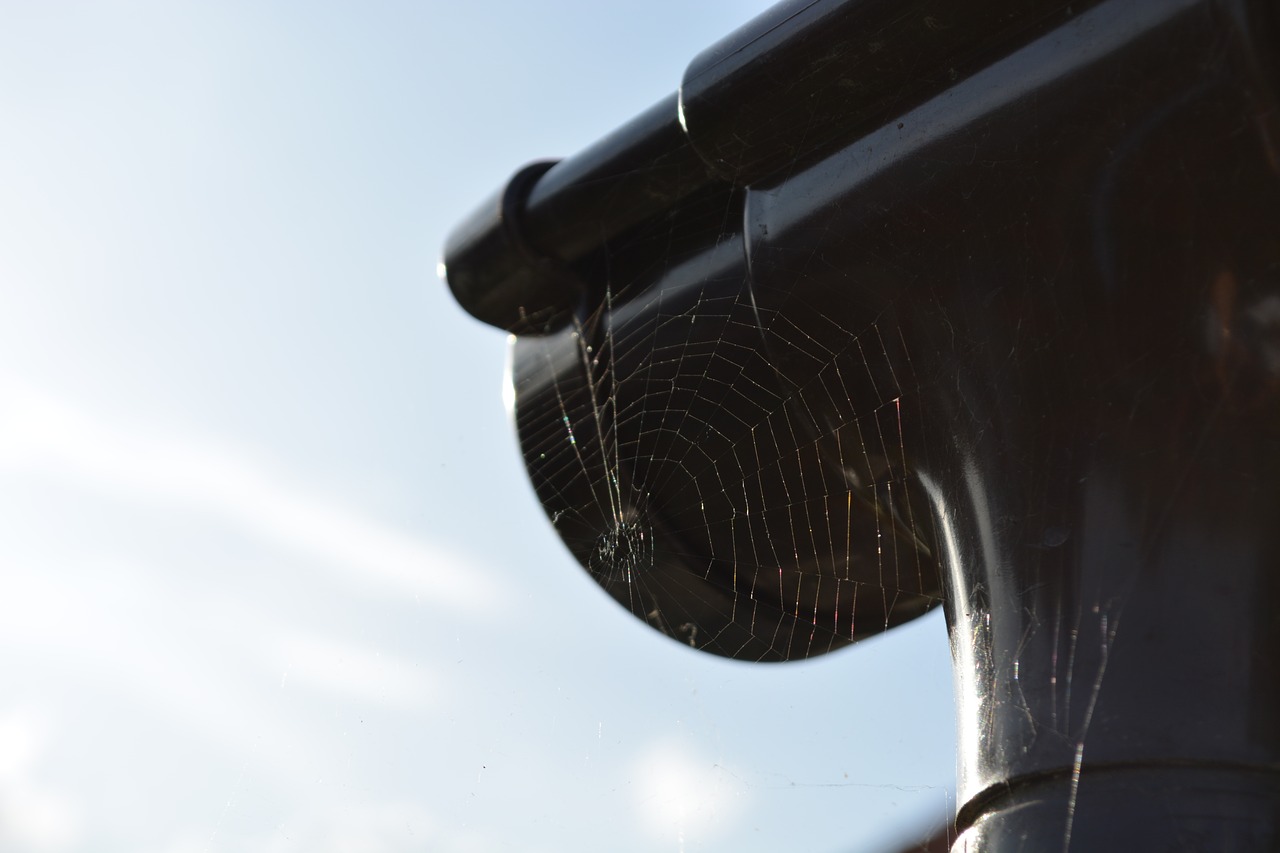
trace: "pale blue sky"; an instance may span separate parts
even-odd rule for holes
[[[527,159],[572,153],[673,90],[695,52],[769,5],[747,1],[562,3],[0,2],[0,702],[0,849],[8,851],[387,851],[848,851],[874,848],[951,807],[954,744],[945,631],[937,614],[886,637],[808,664],[759,668],[701,656],[651,633],[598,591],[557,541],[527,486],[499,394],[505,339],[454,307],[433,271],[447,230]]]

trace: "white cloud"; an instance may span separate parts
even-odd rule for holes
[[[19,709],[0,714],[0,848],[10,851],[54,851],[66,848],[77,840],[81,821],[78,812],[67,799],[38,784],[34,777],[35,768],[48,739],[49,725],[48,719],[28,709]]]
[[[639,757],[633,773],[636,804],[644,827],[658,840],[671,845],[683,853],[687,844],[692,850],[702,847],[701,842],[733,827],[744,810],[748,796],[745,785],[720,765],[709,759],[687,744],[679,741],[660,741],[649,746]]]
[[[301,685],[355,699],[405,708],[420,708],[430,703],[435,685],[420,664],[379,651],[325,637],[292,634],[282,638],[277,645],[275,661],[282,673],[281,686],[285,688]]]
[[[325,497],[252,461],[249,453],[217,442],[151,430],[144,424],[111,424],[0,377],[0,469],[21,469],[72,479],[77,485],[108,493],[113,498],[155,503],[213,514],[271,542],[334,567],[355,580],[453,608],[494,613],[502,603],[498,586],[476,562],[371,518],[355,508]]]
[[[466,833],[460,833],[416,803],[397,800],[340,802],[296,811],[285,816],[268,835],[249,837],[224,834],[211,838],[204,832],[192,831],[170,843],[164,853],[217,853],[246,850],[263,853],[407,853],[428,850],[444,853],[491,853],[500,847],[481,838],[468,838]]]
[[[436,823],[421,807],[411,803],[384,802],[347,804],[333,809],[323,816],[313,815],[283,823],[270,841],[260,848],[269,853],[292,853],[296,851],[330,851],[346,853],[395,853],[417,849],[426,849],[426,844],[436,833]]]

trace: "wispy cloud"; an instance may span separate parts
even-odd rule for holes
[[[374,649],[315,635],[289,634],[278,640],[274,663],[281,669],[281,688],[299,685],[349,698],[374,702],[395,707],[418,708],[430,703],[435,685],[422,664]]]
[[[643,825],[656,838],[675,845],[675,849],[683,852],[687,843],[693,848],[704,848],[706,840],[732,827],[748,806],[749,795],[745,785],[717,763],[709,760],[690,744],[677,740],[662,740],[649,745],[640,755],[633,769],[634,794]]]
[[[35,768],[46,747],[50,726],[47,716],[26,708],[18,708],[0,714],[0,846],[7,850],[52,851],[63,849],[77,840],[81,821],[78,812],[67,799],[39,785],[34,778]]]
[[[77,485],[109,494],[113,499],[138,501],[213,514],[259,537],[330,566],[363,583],[449,607],[493,613],[501,605],[500,588],[475,561],[386,524],[341,501],[318,495],[314,489],[254,461],[252,454],[221,442],[160,431],[145,423],[112,423],[0,376],[0,470],[26,469],[71,480]]]
[[[270,835],[249,837],[231,835],[210,841],[204,832],[192,831],[186,838],[175,841],[166,848],[166,853],[216,853],[233,850],[249,850],[273,853],[404,853],[429,849],[486,853],[493,847],[461,847],[455,843],[440,819],[416,803],[400,801],[356,801],[321,809],[313,806],[282,817]]]

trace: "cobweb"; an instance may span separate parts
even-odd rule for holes
[[[686,205],[676,216],[606,247],[582,276],[601,283],[570,325],[549,336],[520,338],[513,347],[513,377],[522,447],[536,489],[557,531],[592,577],[637,617],[689,646],[745,660],[782,660],[822,653],[919,615],[941,600],[932,529],[911,479],[906,437],[912,417],[904,388],[916,378],[901,332],[873,315],[851,326],[786,288],[763,285],[747,267],[743,193],[715,191]]]
[[[1275,157],[1245,150],[1216,128],[1239,128],[1251,110],[1212,39],[1201,70],[1153,75],[1129,56],[1159,56],[1166,26],[1212,29],[1173,7],[1113,4],[1080,17],[1083,23],[956,84],[954,96],[924,104],[811,167],[798,161],[776,184],[705,192],[666,217],[613,240],[573,271],[591,286],[571,324],[514,344],[512,375],[523,452],[535,489],[562,539],[593,578],[634,615],[683,644],[741,660],[788,660],[820,654],[913,618],[942,601],[941,563],[948,567],[961,734],[961,826],[1008,790],[1007,779],[1035,772],[1066,782],[1060,837],[1065,851],[1077,837],[1075,811],[1088,765],[1134,754],[1115,734],[1104,682],[1124,688],[1156,674],[1117,636],[1161,615],[1129,599],[1152,554],[1100,537],[1107,559],[1083,551],[1085,538],[1111,526],[1136,540],[1172,543],[1173,505],[1199,513],[1189,485],[1234,393],[1227,378],[1226,331],[1203,337],[1205,293],[1213,293],[1214,317],[1237,314],[1235,266],[1254,271],[1238,281],[1268,281],[1256,258],[1272,257],[1270,235],[1255,238],[1238,223],[1274,221],[1270,198]],[[979,755],[993,743],[1009,765],[987,774]],[[1222,388],[1200,388],[1212,373]]]

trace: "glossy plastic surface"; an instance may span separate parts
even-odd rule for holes
[[[988,0],[961,4],[936,0],[787,0],[703,52],[687,67],[680,90],[681,119],[693,144],[714,174],[736,183],[749,184],[795,168],[797,164],[844,145],[933,96],[1091,6],[1094,0],[1069,4],[1054,0]]]
[[[543,242],[573,245],[571,266],[588,293],[563,326],[517,340],[514,357],[518,428],[534,486],[570,550],[622,604],[663,632],[704,650],[754,660],[805,658],[945,604],[958,685],[961,784],[957,850],[1280,850],[1280,119],[1275,8],[1270,3],[1110,0],[1087,7],[1044,7],[1014,25],[994,2],[972,13],[985,24],[951,43],[874,3],[788,3],[696,60],[682,89],[684,128],[706,171],[687,166],[664,211],[630,221],[593,249],[577,233],[545,231]],[[915,46],[927,85],[884,86],[860,114],[841,82],[859,62],[856,25],[882,15],[902,33],[898,56]],[[851,466],[841,447],[856,430],[866,463]]]
[[[685,199],[715,182],[678,125],[676,96],[672,95],[576,156],[563,161],[536,163],[519,171],[503,191],[480,207],[451,234],[443,251],[446,280],[454,296],[467,311],[481,321],[521,335],[547,334],[567,326],[575,312],[585,311],[592,296],[590,279],[576,275],[572,269],[599,251],[601,246],[645,221],[663,215]]]
[[[1239,48],[1250,43],[1213,4],[1106,3],[800,175],[748,194],[747,213],[755,299],[805,329],[817,352],[851,352],[838,338],[857,315],[875,317],[882,337],[902,344],[895,361],[904,417],[921,428],[906,435],[911,470],[929,496],[943,563],[961,717],[961,827],[982,821],[980,849],[1005,849],[1022,831],[999,829],[1002,813],[1020,827],[1028,814],[1020,792],[1028,785],[1059,842],[1090,820],[1081,793],[1114,806],[1107,814],[1152,814],[1200,768],[1223,784],[1272,791],[1280,752],[1280,469],[1280,198],[1271,95],[1252,71],[1268,60]],[[1262,796],[1266,809],[1231,821],[1274,848],[1276,799]],[[824,358],[791,345],[774,360],[800,379]],[[1181,767],[1165,788],[1123,782],[1130,768]],[[795,257],[822,257],[821,271],[796,272]],[[856,417],[866,402],[852,395],[835,419]]]

